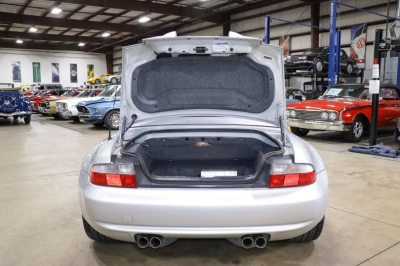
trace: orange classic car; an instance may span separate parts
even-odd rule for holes
[[[287,115],[288,125],[293,133],[299,136],[304,136],[308,134],[310,130],[329,131],[338,131],[343,133],[346,140],[352,142],[359,142],[369,131],[369,127],[371,119],[372,106],[371,97],[369,93],[368,84],[334,84],[318,99],[292,103],[287,105]],[[400,87],[395,85],[380,83],[380,96],[378,116],[378,128],[395,127],[400,116]]]

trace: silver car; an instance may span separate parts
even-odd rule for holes
[[[123,64],[120,131],[91,149],[84,160],[79,177],[79,195],[85,231],[89,238],[98,241],[108,241],[117,240],[137,243],[140,248],[157,248],[168,245],[180,238],[224,238],[235,244],[245,248],[264,248],[269,241],[288,240],[295,242],[305,242],[317,239],[322,231],[328,195],[328,180],[326,168],[320,155],[312,146],[286,130],[284,76],[282,51],[280,47],[263,44],[262,40],[231,33],[229,37],[178,37],[172,33],[165,36],[146,39],[140,44],[123,48]]]

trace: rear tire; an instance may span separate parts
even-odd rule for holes
[[[106,128],[109,129],[117,130],[119,127],[119,117],[120,119],[119,113],[120,115],[119,111],[115,110],[111,110],[105,117],[104,122]]]
[[[351,142],[360,142],[362,137],[365,133],[366,128],[366,124],[363,118],[359,116],[355,118],[351,126],[349,131],[345,132],[344,133],[344,137],[346,141]]]
[[[112,84],[117,84],[117,79],[116,78],[112,78],[111,81]]]
[[[352,74],[353,72],[353,67],[352,63],[348,63],[346,66],[346,73],[348,74]]]
[[[290,127],[291,132],[296,135],[299,136],[306,136],[309,132],[309,130],[307,129],[300,128],[294,127]]]
[[[83,224],[86,235],[91,239],[98,242],[114,242],[114,240],[106,236],[105,236],[98,232],[92,227],[90,225],[82,216]]]
[[[322,232],[324,224],[324,217],[315,227],[308,232],[302,235],[288,240],[290,242],[296,243],[300,243],[309,242],[318,239]]]
[[[318,73],[319,73],[323,72],[324,68],[324,64],[322,60],[321,59],[317,59],[315,62],[315,68]]]
[[[25,124],[30,124],[31,120],[31,115],[28,115],[24,117],[24,120]]]
[[[74,122],[79,123],[80,123],[80,118],[75,116],[73,116],[72,119]]]
[[[97,80],[96,78],[95,83],[99,85],[100,83],[101,85],[101,82],[98,78]]]

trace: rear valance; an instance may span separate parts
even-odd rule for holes
[[[143,112],[150,113],[188,109],[217,109],[239,111],[253,113],[262,113],[269,108],[274,99],[274,76],[270,68],[264,65],[258,64],[246,56],[232,55],[230,56],[196,56],[163,58],[151,61],[136,68],[132,74],[131,87],[132,100],[136,107]]]

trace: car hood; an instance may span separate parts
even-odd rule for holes
[[[100,99],[102,97],[88,97],[84,98],[76,98],[61,100],[59,100],[59,102],[66,103],[69,105],[67,106],[75,105],[80,102],[82,102],[92,100]]]
[[[293,103],[287,105],[287,108],[291,108],[309,110],[332,110],[339,111],[352,107],[360,106],[371,105],[371,102],[367,100],[351,99],[319,99],[317,100],[310,100]]]
[[[126,123],[130,123],[132,115],[136,115],[138,121],[149,119],[155,121],[159,118],[166,117],[201,116],[238,117],[264,121],[275,127],[280,127],[281,121],[285,119],[285,101],[283,60],[281,47],[264,44],[261,39],[245,37],[237,34],[229,34],[236,37],[177,37],[163,36],[143,40],[144,43],[123,48],[123,56],[121,112],[121,119],[126,118]],[[202,53],[200,57],[196,52]]]
[[[104,97],[102,98],[96,99],[94,100],[82,101],[77,105],[86,105],[84,106],[90,105],[103,103],[108,102],[114,102],[115,99],[115,102],[119,102],[120,101],[120,97],[112,98],[114,97]]]
[[[69,97],[54,97],[53,95],[53,98],[48,98],[44,100],[47,101],[58,101],[64,99],[69,99]]]

